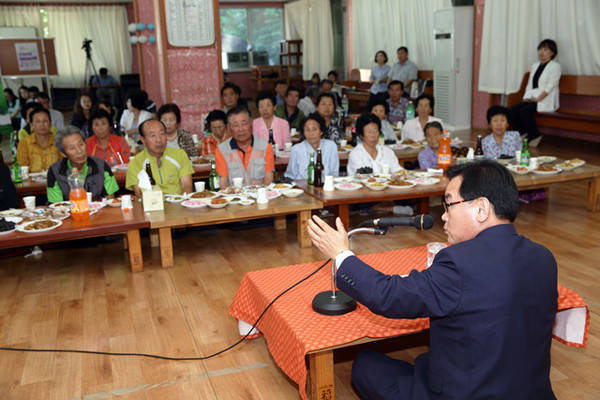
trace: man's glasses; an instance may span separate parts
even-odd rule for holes
[[[471,201],[475,200],[477,198],[470,199],[466,199],[454,202],[448,203],[445,198],[442,198],[442,204],[444,208],[445,212],[447,212],[450,207],[454,205]]]

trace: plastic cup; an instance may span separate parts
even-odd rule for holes
[[[291,130],[290,134],[292,137],[296,136],[297,132],[296,128],[291,128]]]
[[[325,191],[333,191],[334,189],[333,176],[325,176],[325,179],[323,189]]]
[[[341,139],[340,142],[340,147],[343,148],[347,145],[347,140],[343,139]]]
[[[257,198],[256,202],[259,204],[264,204],[268,203],[267,193],[266,188],[259,188],[257,191]]]
[[[390,172],[390,166],[388,164],[384,164],[383,166],[382,164],[382,173],[385,174],[389,174]]]
[[[26,179],[28,178],[29,166],[21,166],[21,173],[22,179]]]
[[[130,195],[123,195],[121,198],[121,208],[126,212],[127,212],[133,208],[132,200],[132,196]]]
[[[286,143],[285,144],[285,151],[287,152],[291,152],[292,147],[292,143],[290,142]]]
[[[194,183],[194,187],[196,192],[201,192],[205,190],[205,182],[203,181],[199,181]]]
[[[233,185],[238,188],[242,188],[243,184],[243,177],[235,177],[237,178],[233,178]]]
[[[522,151],[519,150],[515,151],[515,158],[516,164],[520,164],[521,160],[521,152]]]
[[[27,197],[23,197],[23,201],[26,208],[29,209],[34,209],[36,205],[36,200],[35,196],[25,196]]]
[[[437,253],[444,248],[448,247],[445,243],[439,242],[432,242],[427,244],[427,268],[429,268],[432,264]]]
[[[92,202],[92,192],[86,192],[88,205]]]
[[[532,170],[536,169],[539,165],[539,161],[538,158],[532,157],[531,157],[529,161],[529,168]]]

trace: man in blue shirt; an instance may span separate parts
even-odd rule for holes
[[[96,98],[99,100],[105,100],[107,96],[110,98],[111,105],[118,106],[117,102],[118,90],[118,83],[115,78],[109,75],[107,68],[102,67],[99,71],[100,75],[96,75],[93,79],[91,85],[94,88],[96,88]]]

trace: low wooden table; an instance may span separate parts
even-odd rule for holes
[[[136,203],[131,211],[125,213],[119,208],[105,207],[101,209],[87,221],[75,221],[70,217],[62,220],[62,225],[54,230],[38,233],[25,233],[17,231],[0,236],[0,248],[10,248],[62,241],[118,234],[126,234],[130,264],[132,272],[143,271],[143,262],[139,229],[149,227],[149,222],[145,219],[141,205]]]
[[[171,228],[191,226],[201,226],[219,224],[268,217],[275,217],[275,228],[279,230],[286,228],[285,216],[289,214],[297,214],[298,236],[298,242],[301,247],[309,247],[311,243],[307,230],[307,222],[310,217],[312,210],[322,209],[323,203],[310,196],[304,194],[294,198],[288,198],[281,196],[263,205],[255,203],[248,206],[244,206],[234,203],[220,209],[214,209],[207,207],[193,209],[184,207],[179,204],[165,203],[165,210],[146,213],[146,217],[150,224],[150,229],[158,229],[161,254],[162,268],[174,267],[173,256],[173,248],[171,234]]]
[[[356,310],[345,315],[332,317],[319,314],[312,310],[311,302],[316,294],[330,289],[331,267],[327,265],[309,279],[277,300],[257,325],[268,344],[269,352],[282,371],[298,384],[301,397],[306,400],[306,383],[307,377],[306,356],[309,360],[310,390],[313,399],[335,399],[333,350],[427,330],[429,326],[429,318],[405,319],[390,319],[374,314],[360,303]],[[277,295],[315,270],[322,262],[309,263],[249,272],[244,276],[228,311],[233,317],[250,324],[254,323],[263,310]],[[426,246],[358,256],[366,263],[386,274],[407,274],[413,269],[424,270],[427,255]],[[585,303],[577,293],[558,285],[558,314],[563,318],[571,318],[568,314],[573,310],[586,318],[570,328],[577,331],[580,343],[566,341],[555,327],[554,338],[565,344],[583,348],[587,342],[589,323],[589,312]],[[571,313],[573,319],[578,318]]]

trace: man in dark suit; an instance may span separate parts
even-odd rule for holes
[[[448,170],[449,181],[443,203],[445,210],[442,218],[450,247],[439,252],[430,268],[420,272],[414,270],[406,277],[384,275],[362,262],[350,251],[347,235],[340,220],[336,220],[337,231],[315,216],[309,222],[309,232],[313,242],[325,255],[336,259],[338,287],[374,312],[392,318],[430,317],[430,351],[416,358],[414,365],[368,350],[361,352],[353,364],[351,381],[364,399],[555,399],[549,380],[552,328],[557,306],[557,264],[549,250],[517,234],[512,224],[518,212],[518,192],[512,176],[504,167],[492,161],[454,166]]]

